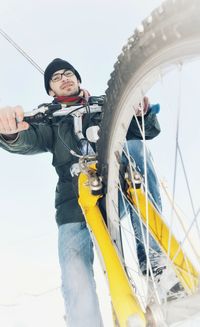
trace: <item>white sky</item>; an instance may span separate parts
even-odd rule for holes
[[[13,327],[56,327],[64,327],[64,322],[62,317],[64,313],[62,298],[58,289],[60,285],[59,270],[57,255],[57,228],[54,217],[54,192],[57,179],[52,167],[50,154],[44,154],[30,157],[14,156],[0,149],[0,258],[1,262],[0,277],[0,326]],[[84,0],[43,0],[37,1],[29,0],[7,1],[0,2],[0,27],[26,52],[33,58],[42,69],[56,56],[67,60],[73,64],[80,73],[83,82],[82,86],[89,90],[93,95],[103,94],[114,64],[124,44],[141,20],[147,16],[153,8],[159,4],[161,0]],[[21,104],[27,112],[41,103],[52,100],[46,95],[43,85],[43,76],[0,35],[0,49],[1,53],[0,68],[0,106],[7,104],[12,105]],[[107,303],[101,291],[100,298],[105,321],[105,327],[111,327],[110,312],[106,310]],[[102,277],[98,267],[97,272],[97,281],[101,289]]]

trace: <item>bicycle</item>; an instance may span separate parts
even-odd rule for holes
[[[147,226],[147,233],[151,232],[160,245],[173,262],[176,272],[186,291],[189,295],[194,293],[193,300],[191,296],[165,303],[154,303],[146,309],[147,299],[143,299],[138,290],[144,286],[137,286],[134,277],[130,276],[130,272],[124,259],[121,223],[118,216],[118,201],[120,166],[120,160],[124,145],[128,128],[133,112],[130,108],[137,105],[160,74],[161,68],[165,69],[177,62],[181,67],[185,59],[189,60],[200,53],[199,30],[199,15],[200,5],[197,0],[189,1],[179,0],[181,1],[169,1],[163,4],[160,10],[155,10],[149,18],[143,22],[141,30],[136,32],[129,40],[127,45],[118,59],[111,77],[105,99],[99,98],[90,99],[90,111],[99,112],[99,106],[103,106],[103,115],[100,138],[97,144],[98,161],[97,170],[91,165],[91,161],[97,161],[92,150],[85,142],[86,155],[81,158],[80,166],[84,173],[80,175],[80,192],[84,195],[80,197],[79,202],[86,214],[86,219],[101,249],[101,253],[106,260],[107,276],[111,283],[111,292],[114,310],[117,320],[116,325],[124,326],[128,323],[135,326],[153,325],[160,326],[170,322],[172,309],[176,310],[176,305],[186,305],[191,309],[199,298],[198,287],[199,269],[190,259],[181,248],[159,213],[141,188],[134,188],[135,180],[133,176],[135,172],[133,165],[129,164],[129,175],[125,174],[127,187],[125,194],[127,200],[133,205]],[[80,113],[75,117],[80,123],[79,115],[87,112],[83,105],[65,109],[59,105],[45,105],[33,112],[26,115],[25,119],[34,122],[35,116],[38,122],[46,122],[56,116]],[[106,185],[106,190],[108,233],[96,203],[101,194],[102,185]],[[141,117],[141,126],[135,116],[136,122],[140,128],[144,143],[145,137],[144,121]],[[80,124],[78,123],[77,133],[84,143],[85,141],[80,132]],[[90,195],[87,183],[91,185],[94,195]],[[116,264],[111,270],[108,266],[111,262]],[[119,247],[119,256],[114,250]],[[173,198],[172,206],[177,210]],[[110,239],[109,234],[114,241],[115,246]],[[148,237],[145,245],[148,249]],[[143,277],[139,273],[139,278],[143,281]],[[90,218],[96,216],[98,221]],[[194,23],[190,26],[191,17]],[[143,181],[139,179],[139,183],[141,186]],[[166,238],[161,237],[164,232]],[[116,164],[111,167],[112,161]],[[87,207],[90,201],[91,208]],[[139,201],[139,210],[136,206]],[[199,216],[197,211],[194,216]],[[123,259],[121,264],[119,257]],[[147,273],[147,285],[149,279]],[[91,154],[87,154],[91,149]],[[186,231],[186,236],[190,232]],[[112,282],[116,282],[113,287]]]

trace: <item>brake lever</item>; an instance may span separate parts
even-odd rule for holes
[[[30,123],[48,123],[53,117],[53,113],[56,111],[60,110],[62,107],[63,106],[59,103],[53,104],[55,103],[46,105],[38,107],[38,108],[30,112],[26,112],[24,115],[24,121]]]

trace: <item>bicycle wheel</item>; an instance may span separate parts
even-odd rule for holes
[[[198,91],[194,78],[189,75],[196,72],[198,77],[200,50],[200,2],[196,0],[171,0],[165,2],[147,18],[129,39],[115,65],[109,81],[104,104],[100,138],[97,145],[98,155],[98,168],[106,186],[106,201],[107,221],[111,236],[118,247],[128,275],[136,290],[137,295],[145,310],[150,297],[149,292],[156,293],[157,301],[162,310],[156,309],[154,316],[154,324],[160,326],[165,323],[171,326],[177,321],[194,319],[194,302],[197,303],[196,285],[191,291],[185,290],[182,302],[187,309],[181,317],[174,305],[167,306],[164,301],[158,299],[160,295],[154,279],[150,288],[148,273],[146,278],[148,286],[144,286],[144,279],[140,269],[135,249],[135,237],[128,212],[125,219],[120,219],[118,205],[120,196],[125,197],[120,179],[121,159],[127,144],[128,130],[138,104],[142,102],[144,95],[148,95],[151,100],[161,103],[160,121],[162,128],[161,135],[156,139],[148,143],[151,148],[155,162],[159,163],[158,174],[167,178],[168,191],[165,183],[161,182],[161,189],[163,212],[164,219],[170,230],[168,240],[169,248],[172,239],[172,235],[176,235],[180,247],[183,252],[190,260],[198,275],[200,270],[198,250],[200,243],[200,235],[198,221],[200,210],[198,191],[198,185],[200,181],[199,171],[198,144],[199,129],[198,124]],[[147,237],[142,241],[145,245],[147,257],[151,251],[149,244],[147,223]],[[145,132],[143,123],[141,123],[141,138],[143,138],[144,149],[146,149]],[[193,303],[191,293],[195,293],[195,298]],[[192,103],[192,114],[187,107],[191,108]],[[132,166],[131,159],[127,165]],[[167,250],[165,256],[170,255]],[[171,260],[175,260],[176,253]],[[187,274],[192,275],[190,270]],[[171,311],[167,314],[169,307]],[[144,168],[148,164],[144,163]],[[190,296],[185,297],[185,293]],[[145,170],[144,175],[148,174]],[[147,185],[143,188],[148,189]],[[133,258],[129,257],[133,254]],[[158,315],[162,314],[162,318]]]

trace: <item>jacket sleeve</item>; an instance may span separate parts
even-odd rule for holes
[[[159,121],[158,123],[157,115],[154,113],[150,111],[144,116],[145,134],[145,139],[148,140],[155,138],[160,132],[161,131]],[[127,135],[127,139],[142,139],[142,136],[136,120],[134,116],[130,124]],[[142,117],[137,117],[141,130],[142,128]]]
[[[3,139],[4,138],[0,136],[0,147],[9,152],[18,154],[29,155],[36,154],[49,151],[50,152],[52,152],[53,142],[53,133],[52,129],[50,125],[30,125],[29,129],[25,131],[23,131],[19,133],[19,137],[13,142],[8,142]]]

